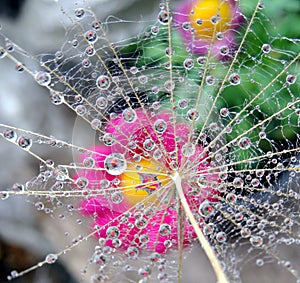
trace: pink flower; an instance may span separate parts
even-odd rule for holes
[[[206,156],[199,158],[203,148],[199,144],[188,149],[189,124],[185,122],[177,122],[175,128],[176,133],[174,136],[174,125],[172,121],[172,114],[163,109],[151,117],[150,111],[139,109],[134,110],[128,109],[107,124],[103,140],[107,145],[99,145],[93,148],[94,154],[85,153],[80,156],[81,162],[85,163],[89,160],[93,160],[94,164],[93,168],[80,170],[77,174],[77,183],[88,183],[87,190],[93,190],[93,195],[80,203],[81,212],[85,215],[92,215],[98,228],[96,236],[100,238],[105,238],[107,246],[116,247],[126,250],[130,257],[138,248],[145,248],[150,251],[162,253],[172,246],[177,246],[177,215],[174,197],[174,185],[170,176],[174,170],[180,170],[182,163],[197,161],[193,168],[202,171],[207,180],[217,183],[218,179],[217,174],[205,173],[210,167],[209,161],[203,162]],[[195,194],[191,180],[186,180],[183,185],[187,200],[193,211],[198,211],[200,204],[206,201],[216,201],[216,191],[210,187],[201,188],[201,193]],[[196,236],[191,225],[186,220],[184,232],[184,244],[187,245]],[[96,197],[95,192],[100,192]]]
[[[212,55],[216,56],[220,59],[226,59],[235,47],[235,33],[243,21],[237,2],[234,0],[192,0],[187,0],[180,6],[174,16],[176,26],[180,31],[185,41],[187,47],[195,54],[204,55],[208,54],[212,42]]]

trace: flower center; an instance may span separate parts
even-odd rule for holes
[[[121,188],[125,201],[131,206],[143,201],[146,197],[150,196],[145,203],[152,202],[156,201],[158,198],[157,194],[154,194],[155,192],[166,185],[171,179],[161,174],[166,174],[165,173],[159,163],[153,161],[147,160],[142,160],[139,162],[134,162],[128,165],[126,172],[120,175],[121,183],[122,184]]]
[[[195,35],[198,39],[205,39],[209,40],[214,34],[214,29],[216,25],[216,32],[223,32],[227,30],[230,26],[231,18],[231,7],[229,3],[224,1],[218,0],[199,0],[193,7],[189,18],[191,23],[192,28],[194,29]]]

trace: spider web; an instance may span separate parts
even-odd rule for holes
[[[38,175],[24,184],[15,184],[9,189],[0,191],[3,201],[20,195],[38,210],[50,215],[54,223],[62,220],[68,230],[65,235],[67,243],[35,265],[22,271],[13,271],[7,278],[11,280],[47,264],[52,264],[82,246],[88,245],[89,257],[82,262],[81,280],[95,282],[175,282],[184,281],[188,268],[183,268],[183,261],[198,247],[199,240],[207,255],[211,251],[216,275],[220,282],[241,282],[251,263],[263,268],[278,265],[292,282],[299,281],[298,263],[288,258],[285,250],[292,249],[299,251],[299,78],[299,40],[279,35],[269,19],[264,15],[267,8],[260,2],[241,1],[235,17],[236,22],[223,32],[216,23],[205,40],[206,54],[197,54],[198,39],[189,22],[181,22],[181,16],[189,16],[177,10],[178,4],[167,1],[160,4],[157,18],[154,22],[138,21],[142,28],[137,37],[115,40],[110,37],[111,31],[133,23],[113,17],[101,22],[86,3],[77,4],[73,11],[65,11],[61,2],[63,14],[72,24],[66,32],[67,40],[55,54],[31,55],[2,35],[0,56],[15,63],[18,71],[27,73],[49,91],[50,101],[57,106],[63,104],[76,113],[77,117],[73,130],[73,140],[69,142],[1,123],[1,137],[21,148],[40,164]],[[44,156],[43,150],[49,147],[64,159],[59,161]],[[40,65],[39,71],[21,63],[29,59]],[[227,37],[231,39],[216,49],[216,43]],[[186,31],[192,34],[186,43],[183,35]],[[220,1],[219,8],[227,2]]]

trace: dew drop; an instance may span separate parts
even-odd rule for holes
[[[95,43],[97,41],[98,37],[96,32],[92,30],[88,31],[85,33],[85,36],[86,40],[90,42],[91,43]]]
[[[166,25],[173,19],[170,17],[170,13],[168,11],[162,10],[161,10],[158,15],[158,19],[159,21],[162,25]]]
[[[48,254],[45,259],[46,263],[51,264],[55,263],[57,261],[58,257],[56,254]]]
[[[124,110],[122,114],[123,120],[128,123],[132,123],[136,121],[137,117],[136,111],[134,109],[128,108]]]
[[[166,236],[170,234],[171,232],[171,226],[168,224],[161,224],[159,229],[159,233],[163,236]]]
[[[150,151],[154,149],[155,145],[154,141],[151,139],[146,139],[143,144],[143,148],[147,151]]]
[[[108,239],[117,239],[120,235],[120,230],[115,226],[110,226],[106,231],[106,235]]]
[[[51,80],[51,75],[47,72],[39,71],[41,72],[37,72],[34,77],[37,83],[41,85],[42,86],[46,86],[50,84]]]
[[[105,97],[101,96],[96,100],[96,106],[100,109],[105,109],[107,107],[108,103],[107,99]]]
[[[223,232],[218,232],[216,235],[216,239],[219,243],[223,243],[226,242],[227,238],[226,234]]]
[[[26,150],[29,150],[32,145],[32,140],[30,138],[24,137],[20,137],[18,140],[18,145],[22,148]]]
[[[104,161],[104,165],[107,172],[108,173],[112,175],[119,175],[123,173],[126,169],[127,167],[127,163],[123,155],[119,153],[113,153],[106,157],[106,158]]]
[[[239,75],[235,73],[234,73],[230,75],[228,81],[229,79],[230,84],[232,85],[236,85],[240,84],[240,82],[241,80]]]
[[[268,53],[270,52],[272,48],[271,48],[270,44],[263,44],[261,48],[262,51],[267,54]]]
[[[108,89],[110,86],[111,82],[108,76],[104,75],[102,75],[98,77],[96,81],[96,85],[99,89],[104,90]]]
[[[203,217],[208,217],[214,213],[214,208],[210,202],[206,201],[205,201],[201,203],[199,209],[199,214]]]
[[[194,63],[192,59],[188,58],[184,60],[183,65],[186,70],[190,70],[194,67]]]
[[[239,140],[238,144],[240,148],[245,150],[250,148],[251,144],[251,140],[247,137],[243,137]]]
[[[128,257],[128,258],[133,259],[137,259],[139,254],[139,250],[135,247],[131,246],[127,249],[126,253]]]
[[[122,202],[123,200],[123,194],[120,192],[115,192],[111,195],[111,199],[113,203],[118,204]]]
[[[287,74],[286,81],[289,85],[290,83],[290,85],[295,83],[297,78],[295,75],[293,75],[289,74],[288,76]]]
[[[3,132],[3,136],[7,139],[13,141],[13,142],[16,141],[17,137],[17,136],[16,132],[10,129],[8,129]]]
[[[159,119],[155,121],[154,124],[154,128],[156,132],[160,133],[160,134],[165,132],[167,128],[167,124],[163,119]]]
[[[187,116],[188,120],[192,121],[196,121],[198,120],[200,116],[199,112],[195,109],[191,109],[187,112]]]

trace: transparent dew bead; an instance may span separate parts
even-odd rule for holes
[[[116,143],[114,135],[110,133],[106,133],[102,138],[103,143],[107,146],[111,146]]]
[[[153,158],[156,160],[160,159],[162,156],[163,155],[161,150],[160,149],[156,149],[153,153]]]
[[[224,56],[229,54],[229,47],[227,46],[221,46],[220,50],[220,54]]]
[[[1,200],[5,200],[9,198],[9,193],[4,191],[0,192],[0,198]]]
[[[160,134],[165,132],[167,128],[167,124],[163,119],[159,119],[155,121],[154,124],[154,128],[156,132],[160,133]]]
[[[107,99],[105,97],[101,96],[96,100],[96,104],[97,108],[101,109],[105,109],[107,107],[108,103]]]
[[[178,104],[179,108],[184,109],[186,109],[188,106],[188,101],[185,99],[180,99],[178,102]]]
[[[213,85],[215,82],[215,78],[211,75],[210,75],[206,77],[206,84],[209,85]]]
[[[135,225],[138,229],[142,229],[146,227],[148,223],[149,222],[145,219],[147,218],[141,217],[140,216],[137,220],[136,218]]]
[[[123,194],[120,192],[115,192],[111,195],[111,199],[113,203],[118,204],[122,202],[123,200]]]
[[[155,146],[155,142],[151,139],[146,139],[143,144],[143,148],[147,151],[149,151],[153,150]]]
[[[243,239],[244,238],[249,238],[251,235],[251,230],[248,228],[247,227],[243,227],[240,231],[240,233]]]
[[[295,75],[293,75],[289,74],[288,76],[287,74],[286,81],[289,85],[290,83],[290,85],[295,83],[297,78]]]
[[[85,115],[87,111],[86,107],[83,105],[77,105],[75,108],[76,113],[81,116]]]
[[[92,129],[95,130],[96,130],[100,129],[101,125],[101,121],[98,119],[96,118],[92,120],[90,124]]]
[[[53,91],[54,92],[50,92],[50,98],[51,102],[55,105],[61,105],[64,101],[63,97],[58,93]]]
[[[136,121],[137,117],[136,111],[134,109],[129,108],[125,109],[122,113],[122,117],[124,121],[128,123],[132,123]]]
[[[125,158],[122,154],[118,153],[113,153],[106,157],[106,158],[104,161],[104,166],[107,172],[108,173],[112,175],[119,175],[123,173],[126,169],[127,167],[127,163]]]
[[[4,58],[7,54],[7,51],[2,47],[0,47],[0,59]]]
[[[42,86],[48,86],[50,84],[51,80],[51,75],[47,72],[40,71],[36,73],[34,77],[36,81],[36,82]]]
[[[95,50],[92,46],[88,46],[85,50],[85,54],[90,57],[93,57],[91,56],[95,55]]]
[[[24,137],[20,137],[18,140],[18,144],[21,148],[25,150],[29,150],[32,145],[32,140],[30,138]]]
[[[160,28],[157,26],[153,26],[152,25],[151,30],[152,35],[157,35],[159,32]]]
[[[263,44],[261,48],[262,51],[267,54],[268,53],[273,49],[271,48],[270,44]]]
[[[190,70],[194,67],[194,63],[192,59],[188,58],[184,60],[183,65],[186,70]]]
[[[16,70],[19,72],[23,72],[24,70],[24,65],[21,63],[17,63],[16,66]]]
[[[149,236],[147,234],[143,234],[139,236],[139,240],[142,245],[145,245],[149,240]]]
[[[257,259],[256,261],[256,265],[260,267],[262,267],[264,264],[264,260],[262,259]]]
[[[111,81],[109,77],[105,75],[102,75],[98,77],[96,81],[96,85],[99,89],[104,90],[108,89],[110,87],[111,83]]]
[[[44,208],[44,204],[43,203],[39,201],[40,202],[37,202],[34,204],[36,209],[39,211],[42,211]]]
[[[235,73],[234,73],[230,75],[228,81],[229,79],[230,84],[232,85],[236,85],[240,84],[240,82],[241,80],[239,75]]]
[[[246,137],[242,137],[239,141],[238,144],[240,148],[245,150],[250,148],[251,144],[251,142],[250,138]]]
[[[53,254],[51,253],[47,255],[45,259],[46,263],[51,264],[55,263],[57,261],[58,257],[56,254]]]
[[[219,243],[223,243],[226,242],[227,238],[226,234],[223,232],[218,232],[216,235],[216,239]]]
[[[10,129],[8,129],[4,131],[3,134],[4,138],[5,138],[14,142],[15,140],[16,142],[17,136],[16,132]]]
[[[220,111],[220,116],[223,117],[228,117],[229,116],[229,112],[228,108],[221,108]]]
[[[76,184],[78,188],[82,189],[87,187],[89,183],[88,179],[84,177],[80,177],[76,180]]]
[[[170,234],[171,232],[171,226],[168,224],[161,224],[159,229],[159,233],[163,236],[166,236]]]
[[[172,19],[172,17],[171,17],[169,12],[165,10],[161,10],[158,15],[158,21],[163,25],[168,25],[168,24]]]
[[[235,202],[237,198],[235,194],[233,193],[229,193],[226,195],[226,199],[228,203],[235,203]]]
[[[95,159],[91,157],[88,157],[84,159],[83,162],[84,167],[89,168],[93,168],[95,165]]]
[[[87,41],[91,43],[95,43],[96,42],[98,38],[97,33],[93,30],[89,30],[91,31],[87,31],[85,34],[85,37]]]
[[[76,18],[80,19],[84,17],[85,13],[85,10],[82,8],[76,8],[74,13]]]
[[[164,87],[166,91],[170,92],[174,90],[175,88],[175,82],[170,80],[168,80],[164,83]]]
[[[110,226],[106,231],[106,235],[108,239],[116,239],[120,236],[120,232],[119,228],[118,228],[115,226]]]
[[[197,63],[201,66],[204,66],[205,65],[207,61],[207,57],[203,56],[199,56],[197,59]]]
[[[214,212],[214,208],[212,204],[208,201],[205,201],[201,203],[198,211],[201,216],[203,217],[207,217],[211,216]]]
[[[198,120],[200,116],[199,112],[195,109],[190,109],[189,111],[188,109],[187,116],[188,120],[191,121],[196,121]]]
[[[139,250],[135,247],[131,246],[127,249],[126,253],[128,257],[128,258],[133,259],[137,259],[139,255]]]
[[[204,235],[211,235],[213,232],[214,228],[214,224],[213,223],[209,223],[203,227],[203,231]]]
[[[258,247],[258,248],[262,246],[263,244],[263,238],[259,236],[251,236],[250,241],[250,242],[254,247]]]
[[[151,270],[149,266],[146,266],[139,268],[138,273],[140,276],[147,277],[151,275]],[[145,282],[147,282],[146,280]]]

